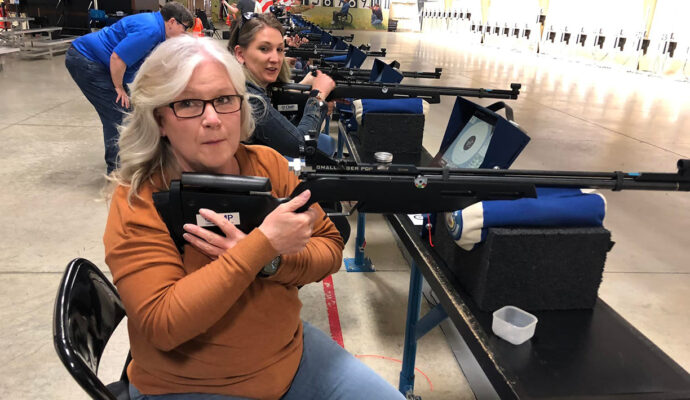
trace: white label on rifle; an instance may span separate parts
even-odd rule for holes
[[[298,111],[298,104],[280,104],[282,105],[278,105],[278,110],[279,112],[294,111]]]
[[[218,215],[222,216],[227,220],[235,225],[240,225],[240,216],[238,212],[233,212],[231,213],[219,213]],[[199,214],[196,214],[196,224],[201,227],[215,226],[215,224],[209,221]]]

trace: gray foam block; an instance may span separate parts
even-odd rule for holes
[[[433,236],[436,252],[444,259],[463,289],[469,293],[482,311],[493,311],[507,305],[513,305],[526,310],[588,309],[594,306],[601,281],[607,253],[613,245],[610,232],[602,227],[568,228],[489,228],[486,242],[470,252],[460,249],[443,227],[438,225]]]

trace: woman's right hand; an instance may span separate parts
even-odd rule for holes
[[[318,89],[321,95],[322,100],[325,100],[336,85],[333,79],[319,70],[317,70],[316,75],[313,79],[312,84],[312,89]]]
[[[279,254],[284,255],[296,253],[302,250],[311,238],[313,226],[318,214],[316,210],[311,208],[304,212],[300,213],[294,212],[308,202],[310,195],[310,191],[306,190],[299,195],[288,202],[280,205],[267,216],[259,227],[263,234],[266,236],[273,247]]]

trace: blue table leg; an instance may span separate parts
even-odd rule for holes
[[[338,130],[337,151],[337,157],[338,159],[342,159],[345,139],[343,132],[339,129]]]
[[[422,290],[422,277],[421,273],[414,262],[410,266],[410,281],[408,298],[407,319],[406,324],[402,368],[399,381],[399,390],[404,396],[409,391],[413,391],[414,387],[414,369],[416,354],[417,341],[416,334],[416,328],[418,321],[421,308]]]
[[[365,257],[364,249],[365,245],[365,226],[366,222],[365,213],[358,213],[357,228],[357,232],[355,244],[355,258],[345,258],[344,261],[347,272],[373,272],[375,271],[369,258]]]
[[[413,392],[414,388],[414,373],[416,357],[417,340],[423,336],[439,324],[448,317],[445,311],[439,303],[423,317],[419,319],[421,307],[423,279],[421,273],[414,262],[410,265],[410,282],[408,298],[407,320],[406,324],[404,348],[402,364],[402,368],[399,381],[399,391],[405,395],[409,392]]]

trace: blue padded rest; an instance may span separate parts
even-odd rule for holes
[[[338,56],[333,56],[325,58],[324,57],[324,61],[330,62],[334,62],[343,63],[346,61],[347,55],[336,55]]]

